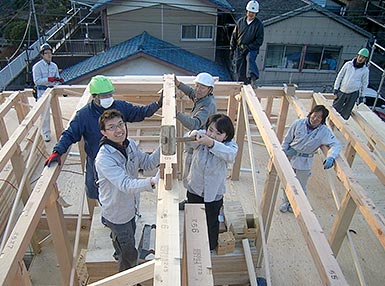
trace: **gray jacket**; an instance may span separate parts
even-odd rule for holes
[[[181,82],[178,88],[191,99],[194,103],[194,105],[190,116],[184,114],[178,111],[176,118],[181,122],[183,126],[190,130],[196,130],[204,128],[207,120],[209,116],[217,112],[217,108],[214,96],[212,93],[200,99],[196,99],[194,89]]]
[[[316,129],[309,131],[306,124],[307,119],[307,118],[298,119],[291,125],[286,136],[285,137],[281,148],[285,151],[291,148],[295,149],[299,154],[291,157],[290,161],[293,168],[299,170],[311,170],[314,161],[313,155],[321,145],[326,145],[330,147],[327,155],[335,159],[338,157],[341,149],[341,144],[330,129],[324,124],[319,125]],[[303,154],[308,154],[311,155],[307,157]]]
[[[195,143],[190,143],[194,148],[191,166],[187,179],[188,191],[204,198],[204,202],[212,202],[221,199],[226,191],[226,187],[227,165],[234,162],[238,149],[237,143],[233,140],[225,143],[215,141],[214,146],[210,148],[206,146]],[[200,133],[204,133],[204,130],[199,130]]]
[[[159,148],[151,154],[147,154],[139,149],[135,141],[129,139],[129,143],[126,149],[128,159],[119,151],[110,145],[105,144],[101,146],[95,160],[95,165],[98,177],[99,191],[99,199],[102,210],[102,216],[114,224],[123,224],[129,222],[135,215],[134,194],[145,191],[153,191],[151,185],[150,178],[138,179],[138,173],[139,169],[148,170],[154,169],[160,164],[160,152]]]

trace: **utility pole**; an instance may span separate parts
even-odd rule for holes
[[[37,19],[35,8],[34,0],[31,0],[32,11],[34,16],[35,25],[36,29],[37,37],[40,43],[40,44],[44,44],[41,41],[40,36],[38,24]]]

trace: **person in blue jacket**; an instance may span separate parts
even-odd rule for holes
[[[53,149],[52,153],[45,162],[45,166],[50,167],[53,162],[61,163],[61,155],[65,153],[72,144],[78,142],[83,138],[84,139],[85,151],[87,155],[86,160],[86,166],[85,183],[87,196],[92,199],[98,199],[99,195],[98,188],[96,184],[96,174],[94,164],[95,159],[99,149],[99,143],[102,137],[99,127],[98,121],[103,112],[109,109],[115,109],[119,111],[123,114],[123,120],[126,122],[138,122],[143,121],[146,117],[150,117],[162,106],[163,94],[161,94],[158,101],[149,104],[145,106],[134,106],[133,104],[120,100],[114,100],[113,95],[115,89],[110,79],[102,75],[97,75],[91,79],[89,86],[89,90],[93,97],[93,100],[78,111],[66,130],[64,130],[59,140]]]

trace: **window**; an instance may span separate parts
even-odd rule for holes
[[[324,70],[335,71],[337,67],[337,63],[340,52],[340,48],[334,48],[318,46],[286,45],[269,45],[268,43],[265,68],[274,68],[304,70]]]
[[[182,25],[182,40],[202,40],[204,41],[213,40],[213,25]]]

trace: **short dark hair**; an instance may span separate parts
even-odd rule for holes
[[[322,120],[321,124],[325,124],[326,123],[326,119],[329,114],[329,110],[323,105],[316,105],[310,112],[308,116],[309,119],[311,115],[316,112],[322,112]]]
[[[123,119],[123,114],[119,111],[115,109],[111,109],[103,112],[103,113],[99,118],[99,126],[100,130],[105,130],[105,124],[107,120],[110,120],[114,118],[119,117],[122,119]]]
[[[214,114],[209,117],[206,123],[206,131],[212,123],[214,123],[217,130],[221,133],[226,133],[227,138],[223,141],[226,142],[230,142],[234,137],[235,132],[233,123],[229,117],[223,114]]]

